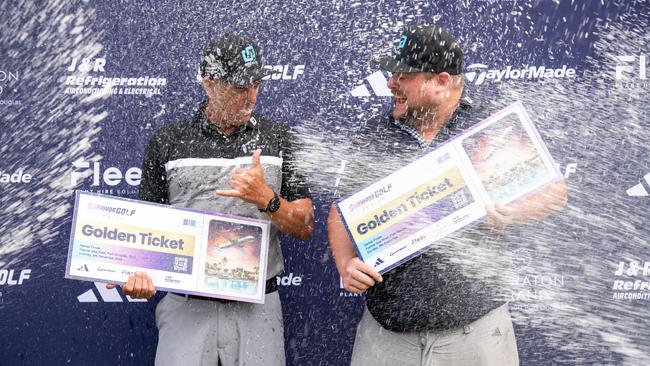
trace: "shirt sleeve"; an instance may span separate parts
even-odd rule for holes
[[[282,168],[282,180],[280,196],[289,201],[305,198],[311,198],[311,194],[304,169],[300,168],[303,162],[298,161],[298,150],[300,147],[298,140],[290,130],[286,129],[283,134],[282,159],[283,159]]]
[[[139,199],[145,201],[168,204],[168,185],[166,171],[162,154],[160,136],[157,132],[151,139],[145,151],[142,167],[142,173],[139,192]]]

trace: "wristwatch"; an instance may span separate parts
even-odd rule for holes
[[[274,192],[274,196],[269,201],[266,207],[267,208],[261,209],[263,208],[259,208],[257,209],[261,212],[272,213],[277,212],[280,207],[280,198],[277,193]]]

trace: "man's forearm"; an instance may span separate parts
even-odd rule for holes
[[[279,228],[283,233],[301,240],[309,240],[313,231],[313,221],[314,221],[312,200],[307,198],[290,201],[280,198],[281,202],[278,211],[268,214],[269,217],[273,224]]]
[[[332,252],[339,274],[343,274],[345,266],[350,259],[357,256],[338,211],[333,203],[330,209],[327,222],[328,234],[328,243]]]

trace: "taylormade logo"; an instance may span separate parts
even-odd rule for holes
[[[354,88],[350,93],[353,97],[365,97],[376,96],[385,97],[392,96],[391,90],[387,86],[387,79],[382,71],[377,71],[372,74],[363,80],[362,79],[362,84]],[[366,85],[369,84],[372,91],[372,95]]]
[[[76,297],[80,303],[86,303],[109,302],[125,302],[116,287],[112,289],[108,289],[104,286],[107,284],[100,282],[94,282],[95,289],[99,294],[101,301],[98,298],[92,288],[91,289]],[[134,299],[126,295],[127,302],[147,302],[147,299]]]
[[[468,81],[478,85],[484,84],[486,81],[495,82],[500,82],[507,79],[515,80],[520,79],[539,80],[553,78],[574,78],[577,71],[573,68],[568,68],[565,64],[560,68],[554,69],[543,66],[531,66],[520,68],[515,68],[508,66],[504,69],[488,69],[487,65],[477,63],[467,66],[467,70],[464,75]]]
[[[627,190],[626,192],[628,196],[637,197],[650,196],[650,173],[647,173],[640,182]]]

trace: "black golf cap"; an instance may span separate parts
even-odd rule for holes
[[[405,28],[399,40],[393,50],[392,55],[375,62],[384,70],[396,73],[427,72],[437,73],[444,72],[454,75],[461,74],[463,70],[463,53],[456,39],[449,33],[440,27],[435,25],[412,27]]]
[[[258,80],[266,76],[274,73],[274,71],[263,67],[260,48],[252,39],[232,33],[228,33],[220,37],[215,38],[209,41],[204,45],[200,65],[200,73],[202,77],[207,76],[216,80],[223,80],[237,86],[247,86]]]

